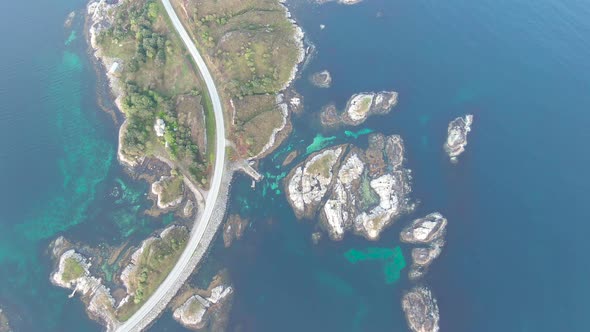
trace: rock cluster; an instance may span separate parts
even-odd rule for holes
[[[8,332],[12,331],[10,325],[9,321],[5,314],[4,313],[2,308],[0,308],[0,332]]]
[[[374,134],[369,137],[369,147],[364,151],[350,145],[343,145],[324,149],[312,155],[293,169],[286,179],[287,197],[297,217],[311,218],[319,212],[321,225],[329,234],[333,240],[341,240],[346,232],[350,230],[371,240],[378,239],[380,232],[402,214],[409,212],[413,207],[408,198],[410,191],[410,171],[403,167],[404,151],[402,138],[396,135],[388,136]]]
[[[330,87],[332,82],[332,78],[330,72],[326,70],[320,72],[318,72],[311,75],[310,80],[316,87],[324,88],[328,88]]]
[[[448,136],[444,148],[453,163],[457,161],[457,157],[465,151],[465,147],[467,144],[467,136],[471,129],[471,125],[473,122],[473,115],[470,114],[463,117],[459,117],[450,122],[448,128]]]
[[[227,319],[227,315],[233,293],[233,287],[220,280],[219,276],[214,279],[208,290],[196,290],[194,295],[190,296],[184,303],[174,310],[173,317],[186,328],[194,330],[202,329],[210,325],[210,330],[216,331],[223,325],[223,321]]]
[[[344,111],[340,113],[333,104],[324,107],[321,114],[321,121],[324,126],[332,126],[340,124],[351,125],[355,126],[364,122],[370,115],[379,114],[387,114],[398,103],[398,93],[394,91],[384,91],[376,93],[374,92],[364,93],[359,93],[352,96],[349,100]]]
[[[420,286],[414,288],[405,294],[402,299],[402,307],[405,313],[409,328],[414,332],[439,332],[439,321],[440,319],[438,305],[431,292],[428,288]]]
[[[118,324],[113,310],[115,302],[108,288],[102,284],[101,280],[91,275],[90,270],[91,265],[86,257],[72,249],[64,251],[66,241],[60,237],[53,243],[53,253],[58,255],[58,268],[51,276],[50,281],[57,286],[73,290],[72,296],[76,293],[80,293],[82,299],[86,306],[89,316],[101,322],[106,326],[108,331],[114,330]],[[66,265],[68,261],[77,265],[81,272],[73,277],[66,274]]]
[[[440,213],[436,212],[428,215],[423,218],[416,219],[408,226],[402,230],[400,238],[402,242],[420,245],[420,247],[414,248],[411,253],[413,263],[409,271],[409,279],[414,280],[422,277],[427,271],[432,262],[439,256],[445,243],[444,237],[446,232],[447,220]]]

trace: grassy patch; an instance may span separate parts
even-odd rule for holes
[[[313,174],[318,174],[325,178],[329,178],[331,169],[335,161],[335,157],[332,153],[328,153],[315,161],[315,162],[307,167],[307,172]]]
[[[244,157],[257,155],[267,143],[274,129],[282,125],[282,116],[276,105],[274,96],[288,80],[291,72],[297,62],[298,54],[297,46],[293,38],[294,27],[285,16],[284,10],[277,0],[263,0],[187,1],[172,0],[181,19],[186,22],[190,33],[207,60],[226,102],[231,98],[236,104],[236,118],[237,122],[231,137],[236,144],[238,153]]]
[[[133,290],[135,294],[130,301],[121,307],[117,313],[117,317],[122,321],[126,321],[149,298],[170,272],[180,256],[185,246],[188,239],[188,231],[184,228],[174,228],[164,238],[155,240],[145,247],[144,251],[138,260],[137,273],[131,277]]]
[[[163,204],[166,204],[171,202],[179,197],[183,194],[184,185],[183,184],[183,176],[174,176],[165,180],[161,183],[162,187],[162,192],[160,198]]]
[[[85,269],[75,258],[71,257],[65,260],[64,265],[64,270],[62,276],[62,280],[66,282],[70,282],[71,281],[79,278],[85,275]]]

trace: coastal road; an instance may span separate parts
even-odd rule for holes
[[[116,331],[124,332],[129,331],[139,331],[150,323],[166,305],[170,298],[169,294],[178,283],[184,283],[183,275],[187,275],[186,270],[190,260],[203,236],[213,213],[222,183],[226,155],[225,151],[226,145],[224,120],[220,98],[213,79],[204,61],[192,40],[180,21],[169,0],[161,0],[172,23],[194,60],[206,85],[214,110],[216,134],[215,163],[210,189],[206,198],[204,210],[193,226],[189,240],[185,249],[171,272],[155,292],[135,314],[119,326]]]

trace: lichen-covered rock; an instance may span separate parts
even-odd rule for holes
[[[311,75],[310,80],[312,83],[314,85],[321,88],[328,88],[330,87],[332,82],[332,78],[330,72],[326,70],[323,71],[319,72],[318,72]]]
[[[346,125],[351,125],[355,126],[364,122],[369,116],[377,114],[387,114],[398,103],[398,93],[393,91],[383,91],[378,93],[372,92],[359,93],[352,96],[349,100],[344,111],[340,115],[334,105],[329,105],[324,108],[321,114],[321,121],[324,126],[333,126],[342,123]]]
[[[471,126],[473,122],[473,115],[465,115],[467,116],[457,118],[450,122],[448,128],[448,136],[444,148],[447,153],[452,161],[455,162],[457,161],[457,157],[465,151],[465,147],[467,144],[467,135],[471,130]]]
[[[286,179],[287,183],[287,190],[289,201],[297,217],[310,217],[315,213],[317,209],[332,183],[334,170],[335,165],[339,162],[344,146],[334,148],[326,149],[311,156],[301,164],[294,169]]]
[[[302,190],[294,190],[296,184],[300,183],[304,169],[319,157],[336,148],[325,149],[296,167],[291,176],[287,178],[288,188],[287,192],[288,198],[297,216],[313,216],[319,208],[320,224],[333,240],[341,240],[347,231],[352,231],[371,240],[376,240],[384,228],[390,225],[396,218],[412,209],[408,196],[411,190],[409,170],[403,168],[403,141],[396,135],[386,137],[380,134],[369,136],[369,148],[364,151],[354,147],[340,147],[336,149],[345,149],[341,162],[330,163],[330,178],[311,172],[307,199]]]
[[[414,332],[439,332],[439,321],[440,319],[438,305],[431,292],[427,287],[416,287],[405,294],[402,299],[402,306],[410,329]]]

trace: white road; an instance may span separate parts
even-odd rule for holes
[[[202,238],[212,215],[222,182],[222,178],[226,156],[225,151],[226,146],[224,121],[221,102],[213,79],[204,61],[192,40],[180,21],[169,0],[161,0],[174,26],[198,67],[206,86],[213,105],[216,127],[215,165],[209,192],[206,199],[204,212],[200,213],[200,219],[195,221],[190,238],[184,251],[175,266],[167,277],[154,293],[134,315],[118,327],[116,331],[137,331],[149,324],[146,320],[154,319],[158,314],[153,311],[165,307],[166,303],[162,303],[174,285],[186,281],[181,279],[190,259]]]

